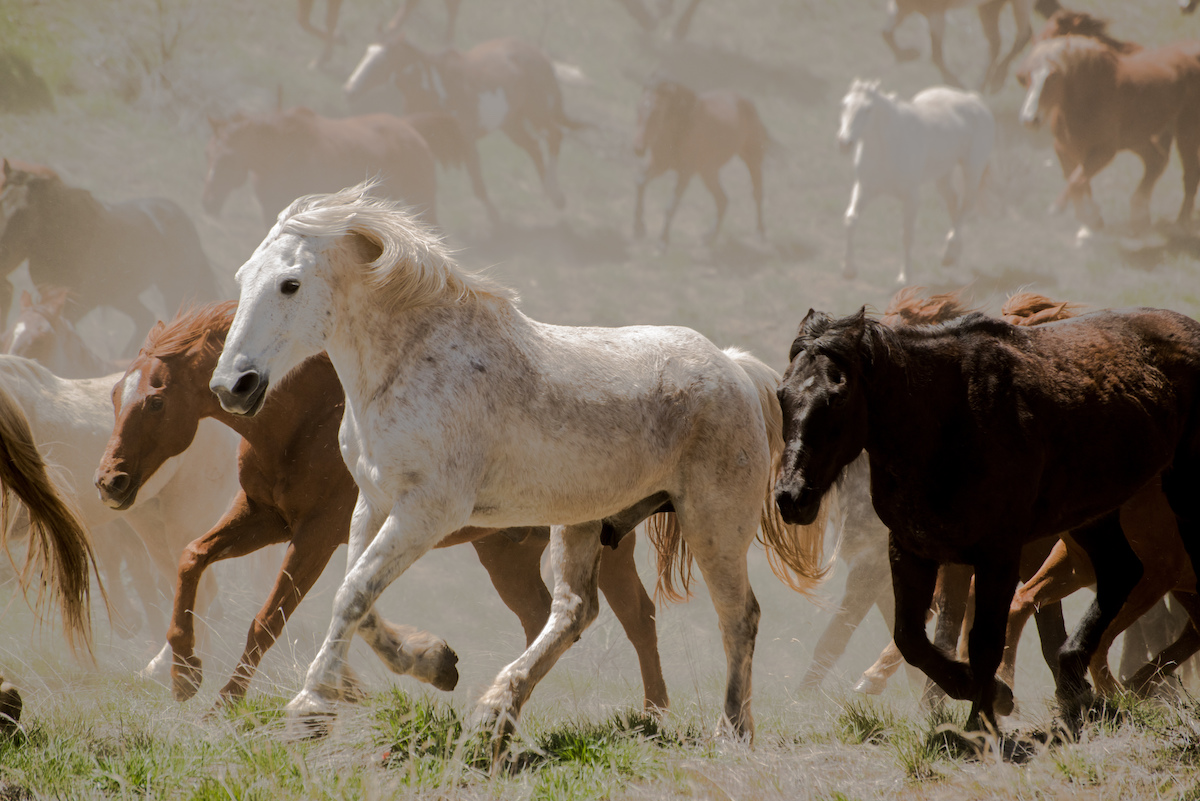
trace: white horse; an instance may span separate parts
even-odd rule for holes
[[[673,327],[581,328],[545,325],[521,315],[506,290],[457,266],[433,234],[395,204],[369,197],[370,183],[336,193],[297,199],[235,276],[241,291],[238,309],[210,385],[229,412],[254,414],[271,386],[308,356],[326,349],[347,395],[340,437],[342,454],[360,490],[351,525],[347,574],[335,597],[330,630],[288,712],[304,728],[323,732],[331,718],[349,642],[382,591],[443,537],[462,526],[554,525],[549,554],[555,579],[551,617],[535,643],[502,671],[480,702],[475,721],[491,734],[497,755],[531,690],[597,615],[597,569],[603,535],[623,531],[653,512],[673,509],[678,527],[658,540],[660,581],[669,586],[672,572],[687,580],[693,555],[713,596],[727,657],[725,720],[738,737],[752,737],[751,659],[760,611],[747,576],[746,552],[762,517],[768,552],[795,588],[806,592],[821,576],[823,522],[804,531],[783,526],[769,494],[782,443],[776,372],[745,352],[720,350],[693,330]]]
[[[962,250],[960,224],[979,191],[995,137],[995,124],[990,110],[977,94],[939,86],[922,91],[909,102],[897,99],[894,93],[881,93],[878,81],[855,80],[843,100],[838,143],[844,153],[855,147],[855,181],[845,219],[847,237],[843,276],[852,280],[856,275],[852,242],[862,208],[878,194],[898,196],[903,204],[903,265],[896,282],[906,284],[911,268],[912,240],[920,185],[933,179],[953,220],[943,256],[943,266],[956,263]],[[960,203],[950,176],[956,164],[962,168],[963,195]]]
[[[137,533],[167,586],[173,586],[179,557],[186,543],[207,531],[228,505],[237,486],[236,467],[238,437],[215,422],[197,436],[197,446],[167,465],[136,496],[113,508],[103,504],[91,481],[113,428],[112,392],[120,392],[121,373],[97,379],[61,379],[37,363],[17,356],[0,355],[0,381],[24,411],[42,459],[56,468],[51,474],[60,492],[76,505],[99,553],[114,544],[106,541],[110,535],[119,543],[119,522],[125,522]],[[148,675],[164,673],[169,669],[170,649],[166,646],[143,671]],[[214,579],[204,588],[204,610],[217,597]]]

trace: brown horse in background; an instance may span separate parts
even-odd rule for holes
[[[710,244],[715,242],[729,202],[719,180],[719,169],[736,155],[745,163],[751,177],[759,238],[764,238],[762,164],[770,139],[753,103],[734,91],[714,90],[699,94],[680,83],[663,79],[654,82],[645,89],[638,107],[634,151],[640,158],[649,150],[650,158],[639,170],[634,218],[634,236],[644,236],[644,194],[647,183],[665,172],[674,171],[677,177],[673,199],[664,219],[661,241],[664,246],[669,242],[669,229],[682,197],[694,175],[698,174],[716,202],[716,219],[705,240]]]
[[[1076,733],[1089,691],[1084,675],[1106,629],[1142,576],[1141,564],[1121,530],[1117,509],[1164,469],[1164,487],[1190,557],[1200,553],[1200,363],[1200,323],[1167,310],[1104,311],[1043,326],[1017,327],[976,314],[934,328],[889,328],[860,313],[838,320],[813,311],[803,320],[780,391],[788,445],[775,497],[786,520],[802,523],[812,520],[828,487],[864,447],[870,455],[873,504],[891,533],[891,557],[896,607],[896,641],[906,659],[931,676],[951,697],[972,700],[969,724],[995,728],[996,715],[1012,710],[1011,689],[994,677],[1003,655],[1005,626],[1019,571],[1020,548],[1028,543],[1067,530],[1088,553],[1097,575],[1097,598],[1059,654],[1058,693],[1066,725]],[[934,648],[925,635],[925,616],[932,600],[938,564],[969,564],[975,568],[976,610],[969,643],[970,665],[957,662]]]
[[[447,111],[456,117],[467,140],[473,142],[498,128],[531,157],[545,191],[555,206],[562,209],[566,202],[557,181],[557,163],[564,130],[582,127],[565,114],[561,90],[552,62],[541,49],[509,37],[485,41],[464,53],[451,49],[436,53],[427,52],[409,42],[400,30],[371,45],[343,87],[350,99],[391,80],[404,97],[406,112]],[[537,137],[545,139],[546,157]]]
[[[193,609],[198,579],[214,561],[242,556],[272,543],[288,542],[288,550],[270,595],[251,626],[241,661],[220,694],[221,703],[244,695],[262,656],[274,643],[286,621],[320,575],[337,546],[345,543],[358,490],[339,453],[337,434],[344,406],[342,387],[325,355],[307,361],[268,396],[269,412],[250,418],[225,412],[207,387],[236,308],[236,302],[205,307],[154,329],[113,395],[117,423],[95,480],[103,496],[127,499],[166,460],[188,448],[201,418],[214,417],[244,436],[238,465],[242,490],[220,523],[187,547],[180,561],[173,620],[168,639],[175,655],[172,671],[175,696],[182,701],[197,692],[202,676],[200,659],[194,654]],[[549,535],[542,529],[495,530],[463,529],[438,547],[471,541],[504,603],[520,617],[528,643],[533,641],[550,615],[551,597],[540,576],[540,562]],[[668,700],[658,655],[653,604],[636,574],[633,536],[601,559],[600,586],[638,653],[647,709],[666,708]],[[358,630],[393,672],[410,674],[441,689],[452,689],[457,682],[456,655],[440,638],[410,628],[394,626],[373,612]]]
[[[5,279],[27,259],[30,279],[36,287],[51,284],[69,287],[76,302],[66,305],[66,316],[75,323],[96,306],[107,305],[128,315],[139,333],[148,331],[156,316],[139,300],[139,294],[156,285],[167,307],[179,306],[184,300],[205,301],[218,297],[216,280],[191,219],[176,203],[165,198],[141,198],[115,203],[102,202],[85,189],[68,185],[50,170],[25,171],[3,160],[3,188],[0,192],[0,314],[6,316],[12,301],[13,285]]]
[[[1167,165],[1173,138],[1183,166],[1184,196],[1177,223],[1189,224],[1200,179],[1200,41],[1177,42],[1150,51],[1107,37],[1105,23],[1080,15],[1054,17],[1046,25],[1050,33],[1070,26],[1087,31],[1088,35],[1054,36],[1038,43],[1024,61],[1019,78],[1028,89],[1020,114],[1021,121],[1032,128],[1048,121],[1055,139],[1055,151],[1068,184],[1052,209],[1059,212],[1069,199],[1074,203],[1077,219],[1089,230],[1105,225],[1091,192],[1091,179],[1122,150],[1132,150],[1144,163],[1144,174],[1131,199],[1131,218],[1134,226],[1149,226],[1151,192]]]
[[[298,196],[336,190],[377,175],[381,192],[414,206],[427,221],[436,223],[436,161],[433,149],[411,123],[389,114],[372,114],[340,119],[326,118],[303,106],[285,110],[249,115],[237,114],[227,120],[208,118],[213,132],[206,149],[208,168],[202,194],[203,207],[208,214],[218,216],[228,194],[250,178],[265,224],[272,225],[278,213]]]
[[[943,42],[945,31],[945,15],[948,10],[958,7],[975,5],[989,46],[988,62],[980,86],[984,91],[995,92],[1002,88],[1012,61],[1029,42],[1032,34],[1031,13],[1032,0],[887,0],[887,23],[882,33],[884,40],[892,50],[898,62],[912,61],[919,57],[919,49],[900,47],[895,40],[895,30],[913,12],[924,16],[928,23],[931,41],[931,59],[948,85],[959,87],[964,86],[944,63]],[[1011,2],[1017,29],[1013,46],[1004,59],[1000,58],[1001,43],[1000,18],[1003,7]]]
[[[383,33],[386,37],[402,30],[410,16],[421,3],[421,0],[406,0],[403,4],[383,28]],[[445,31],[444,40],[447,45],[451,44],[454,40],[457,17],[462,0],[444,0],[447,22]]]

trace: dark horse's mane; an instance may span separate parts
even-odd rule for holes
[[[873,363],[875,354],[883,350],[902,360],[904,350],[902,344],[904,340],[930,340],[949,336],[960,337],[979,332],[993,336],[1012,337],[1017,330],[1015,326],[977,311],[969,312],[960,317],[933,325],[904,327],[895,329],[867,316],[865,305],[858,312],[842,318],[834,318],[825,312],[811,311],[801,323],[800,330],[790,349],[789,362],[802,350],[818,355],[824,355],[842,364],[851,364],[856,362]],[[847,336],[846,333],[861,327],[862,336]]]
[[[149,357],[162,359],[181,354],[210,333],[213,328],[222,327],[227,330],[231,324],[238,305],[238,301],[226,301],[181,310],[170,323],[157,325],[148,335],[141,351]],[[216,348],[218,344],[210,339],[207,346]]]

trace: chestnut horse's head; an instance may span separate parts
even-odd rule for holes
[[[809,525],[819,513],[821,499],[837,479],[843,468],[856,458],[867,443],[867,398],[863,375],[870,362],[870,331],[864,308],[854,315],[836,320],[824,313],[810,310],[803,320],[789,354],[790,363],[777,392],[782,411],[785,446],[780,473],[775,488],[775,498],[784,520],[790,524]]]
[[[208,381],[220,352],[236,307],[235,301],[212,305],[181,315],[169,325],[159,322],[148,335],[143,348],[113,389],[112,397],[115,415],[115,426],[94,478],[101,500],[110,507],[121,510],[129,508],[136,500],[139,490],[167,460],[185,451],[191,445],[201,419],[220,410],[216,400],[208,388]]]
[[[635,154],[642,157],[648,148],[652,150],[661,145],[671,149],[677,145],[685,130],[697,98],[696,93],[681,83],[665,79],[659,79],[646,86],[638,106],[636,131],[634,141]]]
[[[206,147],[207,169],[201,200],[205,212],[214,217],[219,216],[227,196],[246,181],[253,163],[252,140],[253,136],[249,121],[244,115],[238,114],[225,121],[209,117],[212,134]]]

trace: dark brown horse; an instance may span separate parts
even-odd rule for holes
[[[1144,163],[1144,174],[1130,201],[1133,224],[1144,227],[1150,223],[1150,198],[1155,184],[1167,166],[1173,137],[1183,166],[1184,197],[1178,216],[1179,224],[1189,223],[1200,178],[1200,41],[1177,42],[1150,51],[1108,37],[1104,22],[1079,14],[1054,15],[1043,35],[1062,30],[1080,30],[1087,35],[1052,36],[1037,44],[1021,66],[1020,80],[1028,89],[1020,115],[1022,122],[1034,128],[1047,121],[1054,135],[1056,153],[1068,185],[1053,208],[1060,211],[1069,199],[1074,202],[1077,218],[1088,229],[1102,228],[1104,223],[1091,192],[1091,179],[1109,164],[1120,150],[1132,150]]]
[[[1058,693],[1067,725],[1076,731],[1088,689],[1084,674],[1101,638],[1143,572],[1121,530],[1117,509],[1159,473],[1190,556],[1200,552],[1200,372],[1200,323],[1170,311],[1142,309],[1096,313],[1044,326],[1018,327],[977,314],[934,328],[889,328],[859,313],[838,320],[811,310],[802,322],[779,393],[784,409],[785,456],[775,498],[786,521],[810,522],[841,470],[865,448],[870,458],[873,504],[891,533],[891,558],[896,607],[895,640],[905,658],[935,680],[951,697],[972,700],[971,724],[995,727],[996,717],[1012,710],[1012,690],[994,677],[1003,655],[1005,626],[1018,575],[1020,551],[1025,544],[1067,530],[1088,553],[1097,574],[1097,598],[1059,654]],[[976,611],[969,641],[970,665],[949,658],[929,643],[924,627],[940,563],[970,564],[975,569]]]
[[[457,118],[464,134],[471,143],[498,128],[530,156],[547,194],[557,208],[566,204],[557,179],[557,162],[564,129],[581,127],[565,114],[560,86],[551,60],[538,48],[512,38],[489,39],[464,53],[451,49],[431,54],[408,41],[401,30],[370,46],[344,86],[345,95],[352,98],[392,80],[404,97],[406,112],[448,111]],[[545,140],[545,158],[538,137]],[[479,195],[482,183],[474,187]]]
[[[303,106],[284,110],[251,115],[238,114],[227,120],[209,119],[213,132],[206,149],[208,167],[201,199],[206,213],[218,216],[229,193],[250,178],[265,224],[272,225],[278,213],[299,195],[333,191],[378,175],[381,192],[416,207],[427,221],[436,223],[436,172],[434,151],[417,129],[402,118],[387,114],[372,114],[340,119],[326,118]]]
[[[181,558],[172,625],[167,637],[175,656],[172,672],[175,696],[182,700],[194,695],[202,678],[200,660],[194,653],[193,608],[198,580],[214,561],[239,557],[280,541],[289,546],[270,596],[250,627],[244,652],[231,680],[220,691],[221,702],[243,696],[261,659],[340,544],[345,544],[358,491],[340,455],[337,434],[344,406],[341,384],[324,354],[303,363],[269,398],[270,413],[249,418],[225,412],[207,386],[236,308],[235,302],[206,307],[155,328],[113,395],[117,423],[95,480],[103,496],[127,503],[165,460],[189,448],[201,418],[214,417],[244,436],[239,462],[240,492],[227,514],[209,533],[189,544]],[[540,562],[549,534],[543,529],[496,530],[464,529],[443,542],[442,546],[471,541],[503,601],[520,617],[529,643],[537,636],[550,614],[550,595],[540,576]],[[653,605],[636,573],[633,536],[603,557],[599,584],[639,654],[647,708],[666,708],[668,700],[659,662]],[[456,655],[441,639],[408,627],[393,626],[373,612],[359,631],[393,671],[410,674],[445,690],[457,682]]]
[[[727,197],[719,182],[720,168],[736,155],[745,163],[751,177],[759,237],[765,237],[762,208],[763,196],[762,166],[769,139],[755,106],[751,101],[732,91],[716,90],[698,94],[676,81],[658,80],[645,89],[638,107],[634,151],[641,158],[649,149],[650,159],[639,171],[634,219],[634,235],[644,236],[644,193],[647,182],[666,172],[673,171],[677,174],[674,196],[664,219],[661,240],[664,245],[668,242],[670,225],[691,179],[698,174],[716,202],[716,219],[706,239],[710,243],[716,240],[727,206]]]
[[[89,310],[104,304],[130,315],[138,332],[148,331],[156,316],[139,299],[139,294],[156,285],[168,307],[179,306],[184,300],[207,301],[218,297],[215,277],[191,220],[177,204],[164,198],[145,198],[109,204],[96,199],[88,190],[69,186],[56,175],[21,170],[5,159],[3,166],[4,183],[0,196],[0,312],[6,314],[11,304],[13,287],[5,278],[28,259],[29,275],[35,286],[52,284],[71,288],[75,302],[68,304],[64,313],[73,322],[78,322]]]

